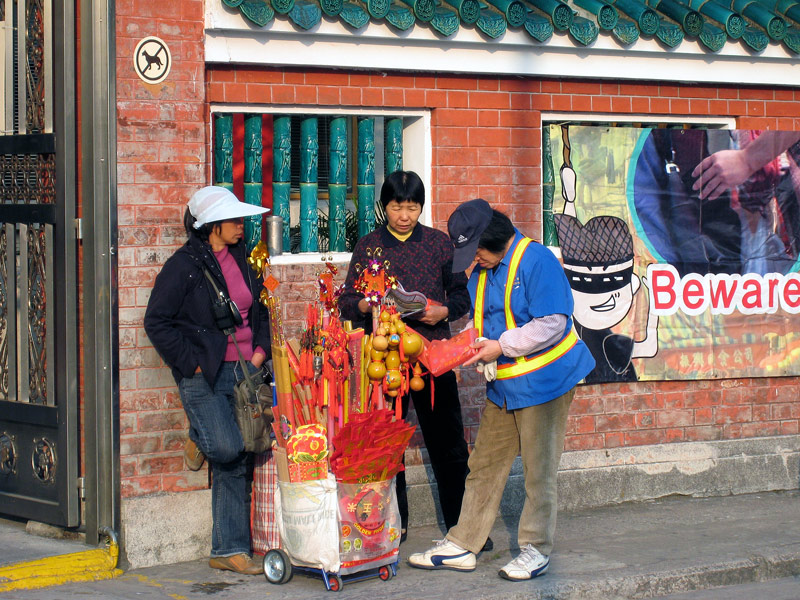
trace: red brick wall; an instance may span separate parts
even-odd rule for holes
[[[123,486],[126,496],[205,485],[204,476],[183,472],[180,450],[185,421],[174,385],[147,341],[140,324],[150,286],[161,264],[182,240],[179,224],[183,205],[192,190],[210,181],[207,103],[244,103],[285,105],[430,108],[433,141],[432,200],[434,224],[442,229],[451,211],[463,200],[481,196],[509,214],[522,231],[537,237],[541,227],[541,111],[652,115],[684,114],[735,117],[742,128],[800,129],[800,88],[772,89],[564,81],[517,78],[397,75],[365,72],[285,70],[210,66],[203,73],[200,39],[202,11],[199,5],[195,13],[167,16],[159,13],[158,32],[171,46],[178,71],[157,89],[138,82],[129,66],[132,47],[145,30],[156,27],[150,19],[125,16],[118,21],[119,65],[120,261]],[[771,379],[633,383],[582,387],[575,398],[569,423],[567,449],[596,449],[677,441],[706,440],[798,433],[800,418],[798,378]],[[317,264],[276,268],[288,330],[300,323],[305,300],[313,293]],[[474,440],[483,400],[482,386],[476,374],[464,372],[461,396],[468,438]],[[418,441],[408,463],[421,460]]]
[[[203,42],[204,0],[182,0],[178,2],[152,2],[148,0],[116,0],[118,182],[119,262],[121,473],[123,497],[196,488],[207,486],[207,472],[185,472],[181,452],[187,423],[174,382],[142,330],[142,320],[152,284],[164,261],[184,239],[182,217],[186,202],[191,193],[208,182],[204,55]],[[133,71],[133,53],[136,45],[144,36],[159,36],[170,48],[173,61],[170,75],[159,85],[144,84]]]

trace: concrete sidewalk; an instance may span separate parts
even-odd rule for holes
[[[496,549],[478,558],[478,568],[473,573],[435,572],[413,569],[404,562],[407,555],[426,548],[442,534],[434,527],[411,528],[408,541],[401,547],[401,559],[396,577],[386,582],[375,579],[345,583],[341,594],[360,600],[391,598],[436,600],[471,599],[527,599],[578,600],[658,598],[695,590],[710,590],[724,586],[745,586],[749,597],[768,598],[757,591],[779,583],[785,591],[797,581],[797,599],[800,594],[800,571],[800,492],[794,491],[711,498],[676,498],[560,513],[556,546],[548,575],[531,581],[510,582],[497,577],[497,570],[515,554],[515,523],[499,519],[492,534]],[[297,574],[285,585],[270,585],[261,575],[250,577],[211,570],[205,560],[130,571],[113,580],[62,585],[56,588],[0,594],[0,598],[22,598],[26,600],[98,597],[113,599],[154,598],[267,598],[300,600],[325,597],[328,593],[321,580]]]

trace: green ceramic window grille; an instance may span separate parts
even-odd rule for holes
[[[273,213],[283,218],[283,252],[345,252],[350,250],[354,240],[375,228],[375,167],[376,161],[375,116],[318,115],[296,116],[246,113],[242,116],[244,123],[244,140],[234,142],[234,115],[230,113],[215,113],[213,119],[214,148],[213,161],[213,183],[234,190],[234,172],[239,172],[244,188],[244,202],[262,205],[262,189],[265,184],[272,187]],[[403,168],[403,119],[399,117],[383,117],[383,176]],[[260,216],[245,220],[245,237],[249,250],[262,238]],[[263,177],[262,158],[266,156],[262,141],[266,132],[272,136],[272,180]],[[292,223],[292,202],[296,202],[299,194],[299,219]],[[319,208],[326,191],[328,199],[327,213]],[[347,210],[348,199],[354,206],[354,210]],[[235,160],[244,161],[240,166],[233,165]],[[323,124],[328,134],[320,135]],[[234,143],[241,144],[244,148],[234,148]]]

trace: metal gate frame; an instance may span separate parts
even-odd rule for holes
[[[120,531],[119,388],[118,297],[117,265],[116,110],[115,0],[81,0],[81,158],[83,243],[84,385],[85,407],[83,429],[85,435],[86,543],[98,544],[101,530]]]

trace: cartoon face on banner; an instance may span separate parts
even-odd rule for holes
[[[558,238],[563,265],[575,300],[573,317],[577,333],[593,353],[597,366],[586,382],[786,375],[800,374],[800,336],[789,323],[791,316],[800,312],[800,166],[800,132],[697,129],[649,129],[552,125],[548,130],[553,169],[562,175],[556,180],[553,224]]]
[[[633,298],[640,285],[639,278],[633,274],[633,247],[632,238],[624,221],[616,217],[608,216],[593,217],[584,226],[574,217],[562,214],[554,216],[561,246],[564,269],[572,291],[575,304],[573,316],[576,321],[593,330],[608,329],[620,323],[629,312],[633,304]]]

